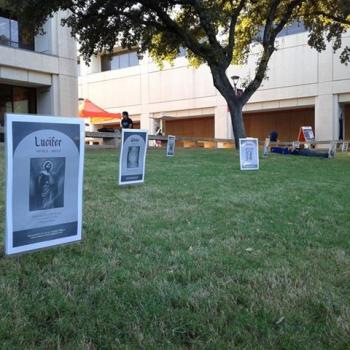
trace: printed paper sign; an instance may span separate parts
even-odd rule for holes
[[[168,158],[170,156],[174,156],[175,150],[175,145],[176,137],[171,135],[168,135],[167,148],[167,154]]]
[[[270,138],[266,138],[265,141],[263,151],[263,156],[266,157],[267,157],[269,152]]]
[[[240,169],[243,170],[258,170],[259,168],[259,160],[258,143],[258,139],[254,138],[246,138],[244,139],[239,139],[240,149]]]
[[[347,152],[349,147],[349,142],[343,142],[342,145],[342,149],[341,147],[342,152]]]
[[[84,149],[84,121],[77,118],[69,118],[46,116],[35,116],[6,114],[6,159],[7,163],[6,192],[6,229],[5,250],[8,255],[20,253],[81,240],[82,230],[82,200]]]
[[[329,146],[328,153],[328,158],[335,158],[336,154],[337,143],[335,142],[331,142]]]
[[[122,138],[120,155],[119,168],[119,185],[124,185],[142,183],[144,183],[146,154],[147,150],[148,138],[147,130],[133,129],[122,129]]]

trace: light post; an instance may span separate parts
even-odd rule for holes
[[[240,78],[238,75],[234,75],[232,76],[231,77],[231,78],[233,82],[235,94],[237,97],[237,84]]]

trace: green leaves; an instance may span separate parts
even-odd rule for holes
[[[309,44],[320,51],[325,49],[327,41],[332,42],[335,50],[341,48],[341,36],[350,26],[350,3],[346,0],[223,0],[158,1],[146,0],[141,1],[101,0],[90,2],[79,0],[55,0],[48,2],[44,0],[1,0],[0,6],[11,10],[38,30],[48,16],[59,10],[71,10],[70,14],[64,22],[72,28],[72,34],[78,37],[81,44],[81,52],[85,59],[102,50],[112,50],[115,45],[125,47],[138,47],[140,53],[147,51],[159,62],[166,60],[171,61],[176,57],[181,47],[187,48],[191,63],[195,65],[204,62],[217,65],[221,64],[227,67],[231,62],[242,63],[248,55],[250,44],[257,41],[259,32],[264,33],[269,45],[273,45],[276,36],[283,27],[296,21],[303,22],[310,33]],[[347,60],[346,49],[342,55],[342,60]]]

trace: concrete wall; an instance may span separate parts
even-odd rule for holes
[[[166,65],[162,71],[153,63],[149,57],[145,56],[139,66],[100,73],[100,57],[94,57],[89,68],[83,64],[79,81],[79,97],[88,98],[100,106],[112,112],[127,110],[135,118],[141,118],[141,127],[154,128],[153,123],[149,122],[149,117],[163,114],[173,116],[210,115],[215,114],[215,136],[219,138],[232,138],[231,122],[225,101],[213,86],[212,78],[208,66],[202,66],[198,69],[189,68],[185,58],[178,58],[173,66]],[[341,65],[338,58],[339,53],[334,54],[329,46],[324,53],[319,53],[307,46],[307,33],[301,33],[278,38],[278,50],[273,56],[269,65],[268,77],[243,110],[251,112],[311,107],[315,107],[315,137],[320,140],[337,138],[339,125],[338,119],[340,111],[339,103],[343,96],[350,96],[350,66]],[[239,84],[252,79],[258,54],[257,48],[253,48],[246,66],[231,66],[227,71],[228,76],[237,75],[241,77]],[[350,44],[350,32],[344,38],[344,43]]]
[[[37,88],[37,110],[38,114],[58,115],[67,116],[77,116],[78,108],[78,99],[77,66],[76,45],[75,40],[71,37],[68,29],[61,26],[61,20],[65,15],[65,13],[57,13],[54,17],[49,19],[44,26],[45,35],[38,35],[35,39],[35,51],[31,51],[7,47],[5,46],[0,46],[0,83],[22,86],[29,86]]]

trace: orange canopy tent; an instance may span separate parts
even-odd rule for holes
[[[104,122],[111,122],[116,120],[116,119],[120,120],[121,118],[121,114],[119,113],[110,113],[99,107],[93,103],[88,99],[83,99],[85,100],[82,100],[79,106],[79,116],[85,118],[90,118],[92,124],[100,124]]]

